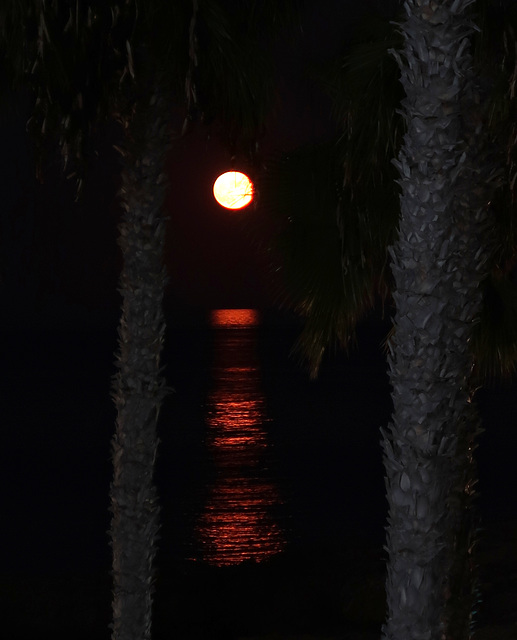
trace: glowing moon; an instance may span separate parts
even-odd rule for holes
[[[214,197],[219,204],[228,209],[241,209],[250,203],[253,198],[253,185],[250,179],[245,174],[235,171],[229,171],[219,176],[215,182],[213,188]]]

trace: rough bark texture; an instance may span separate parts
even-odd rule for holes
[[[118,372],[114,379],[113,396],[117,411],[116,432],[112,442],[114,474],[111,490],[113,570],[113,640],[145,640],[151,638],[151,617],[153,582],[153,559],[156,553],[156,537],[159,526],[159,509],[153,475],[158,442],[157,424],[160,407],[165,394],[164,380],[160,373],[160,358],[165,327],[162,305],[166,276],[163,261],[165,222],[162,211],[165,192],[163,164],[168,144],[168,137],[163,117],[164,109],[163,100],[157,90],[153,89],[144,97],[138,95],[130,126],[127,147],[124,151],[121,194],[124,212],[119,229],[119,242],[124,259],[120,288],[123,300],[119,332]]]
[[[473,605],[471,508],[474,439],[480,430],[468,383],[473,363],[468,344],[473,322],[480,309],[482,295],[479,285],[487,273],[487,195],[492,173],[485,160],[479,96],[474,81],[469,43],[472,26],[465,17],[465,9],[474,0],[408,0],[405,4],[407,20],[401,25],[406,45],[398,58],[406,99],[402,102],[408,130],[396,165],[401,175],[401,215],[398,239],[391,251],[396,310],[389,362],[394,412],[388,432],[383,434],[389,512],[387,530],[387,619],[383,631],[384,640],[464,640],[470,637],[471,610]]]

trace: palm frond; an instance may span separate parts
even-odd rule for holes
[[[43,164],[44,148],[43,140],[50,134],[57,137],[65,166],[77,179],[79,185],[84,174],[88,156],[92,151],[90,144],[90,133],[97,122],[111,113],[111,101],[117,86],[131,62],[129,39],[135,20],[135,1],[109,3],[98,0],[80,3],[49,0],[45,2],[28,2],[25,6],[25,15],[17,15],[16,19],[29,19],[29,29],[24,32],[23,72],[25,80],[31,87],[35,96],[35,106],[27,127],[36,143],[39,164]]]
[[[17,88],[23,83],[28,59],[31,55],[29,51],[31,44],[36,42],[37,25],[35,19],[36,9],[34,0],[28,0],[24,3],[20,0],[6,0],[0,4],[0,59],[3,87]],[[0,94],[0,100],[8,93],[4,90]]]
[[[216,0],[204,0],[199,3],[196,27],[197,51],[197,64],[194,77],[197,95],[197,106],[205,123],[217,122],[231,146],[236,147],[240,144],[249,147],[263,134],[265,122],[272,103],[273,91],[273,61],[269,55],[256,55],[260,51],[264,51],[264,45],[254,23],[250,19],[249,2],[243,2],[226,12]]]
[[[173,3],[156,0],[143,0],[137,39],[152,34],[152,38],[147,40],[152,53],[165,67],[179,90],[183,92],[186,106],[185,130],[189,129],[198,120],[213,126],[235,152],[238,146],[249,150],[262,135],[273,97],[274,63],[272,43],[280,33],[284,38],[295,33],[298,22],[298,12],[304,0],[290,0],[283,2],[247,0],[237,3],[227,0],[179,0]]]
[[[263,52],[272,50],[267,44],[279,29],[287,30],[289,8],[297,7],[301,0],[292,0],[282,4],[249,0],[237,4],[222,0],[180,0],[173,2],[158,0],[91,0],[83,2],[20,0],[6,0],[0,9],[0,54],[11,83],[17,78],[28,81],[35,95],[35,106],[28,127],[33,136],[42,167],[45,148],[43,140],[50,134],[58,139],[65,166],[80,181],[86,171],[87,159],[92,152],[90,132],[99,120],[114,114],[121,122],[127,122],[132,108],[126,95],[132,92],[131,84],[145,68],[149,57],[153,58],[174,91],[177,104],[181,104],[186,84],[196,97],[191,102],[208,121],[215,121],[234,147],[242,141],[250,148],[261,134],[270,106],[272,94],[272,58]]]
[[[308,4],[308,0],[284,0],[282,3],[277,0],[251,0],[250,13],[250,21],[257,26],[257,30],[262,31],[267,25],[269,34],[275,37],[280,31],[295,32],[301,30],[301,22],[300,18],[302,9]],[[235,3],[231,0],[226,0],[229,7],[233,7]]]
[[[517,263],[517,45],[517,4],[503,0],[479,0],[476,4],[476,21],[481,28],[474,40],[475,61],[487,101],[485,125],[502,171],[499,186],[489,203],[493,223],[493,263],[492,274],[485,286],[484,306],[472,340],[472,347],[476,358],[478,375],[487,378],[510,375],[517,365],[517,286],[511,275]]]
[[[392,24],[379,19],[368,24],[368,32],[359,31],[357,40],[324,78],[328,90],[335,100],[335,119],[341,124],[342,136],[333,149],[334,160],[344,168],[336,224],[326,226],[327,237],[323,241],[315,230],[311,232],[315,243],[320,242],[320,250],[307,248],[307,234],[285,233],[282,240],[288,286],[293,298],[293,305],[305,318],[305,327],[297,347],[310,361],[313,373],[317,371],[323,350],[331,344],[346,344],[357,320],[367,308],[376,292],[386,295],[391,281],[385,252],[395,237],[399,209],[395,173],[390,161],[396,156],[404,131],[404,124],[398,111],[402,95],[397,66],[388,50],[400,48],[400,35]],[[478,372],[486,375],[509,374],[517,363],[517,335],[515,331],[515,284],[509,275],[517,261],[517,85],[517,8],[515,4],[482,1],[482,29],[475,42],[482,89],[487,97],[485,123],[493,150],[492,160],[505,166],[499,187],[490,204],[494,223],[493,254],[493,273],[486,287],[485,304],[472,341]],[[328,185],[312,200],[305,195],[293,208],[299,218],[304,206],[318,212],[318,203],[326,202],[323,190],[333,190]],[[336,245],[332,245],[332,233],[341,235],[340,265]],[[304,252],[296,263],[296,251],[288,246],[298,241]],[[342,270],[340,278],[336,276],[339,265]]]
[[[317,374],[325,349],[332,346],[347,347],[354,335],[355,326],[364,313],[373,306],[379,295],[383,296],[387,293],[386,244],[391,238],[393,217],[387,214],[386,202],[383,202],[384,221],[379,228],[372,226],[371,212],[364,203],[344,201],[342,187],[342,151],[336,142],[329,142],[303,148],[270,161],[264,174],[258,183],[260,209],[276,223],[277,231],[273,253],[277,258],[284,282],[283,303],[293,308],[305,318],[304,328],[294,349],[301,360],[307,363],[312,376]]]
[[[370,16],[367,24],[357,29],[354,40],[344,56],[337,63],[334,73],[334,88],[329,87],[333,94],[335,107],[335,116],[340,124],[346,141],[346,157],[347,167],[353,169],[348,181],[355,184],[361,179],[367,183],[376,182],[385,175],[387,164],[396,156],[404,129],[402,118],[399,112],[403,91],[399,81],[399,68],[390,51],[399,47],[402,37],[391,22],[379,16]]]
[[[276,247],[283,265],[286,299],[305,319],[303,331],[295,348],[300,357],[308,362],[311,375],[316,375],[325,349],[334,346],[347,347],[353,335],[357,322],[378,299],[387,297],[391,277],[387,263],[387,248],[394,239],[399,212],[396,173],[391,162],[397,151],[403,131],[402,119],[397,112],[402,94],[398,78],[398,67],[388,52],[399,37],[388,20],[372,21],[368,38],[361,38],[320,78],[334,101],[339,133],[337,140],[297,151],[271,163],[260,191],[261,204],[283,221]]]
[[[484,300],[484,306],[478,322],[475,326],[472,338],[471,347],[475,357],[477,377],[483,380],[487,380],[512,376],[517,367],[517,289],[515,281],[508,275],[493,276],[485,283]]]
[[[495,2],[481,0],[477,4],[477,21],[481,28],[474,41],[474,49],[477,68],[481,81],[485,86],[487,104],[485,125],[500,156],[499,161],[504,168],[499,187],[491,202],[491,209],[494,215],[496,239],[496,253],[494,258],[496,269],[505,269],[505,265],[513,261],[517,247],[516,203],[517,197],[517,102],[516,86],[517,78],[517,5],[501,1]]]

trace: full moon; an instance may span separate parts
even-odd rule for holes
[[[219,204],[224,207],[230,209],[241,209],[250,203],[253,198],[253,185],[250,179],[245,174],[235,171],[229,171],[219,176],[215,182],[213,188],[214,197]]]

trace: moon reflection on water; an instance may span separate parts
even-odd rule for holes
[[[212,368],[213,385],[208,398],[206,420],[208,453],[215,468],[215,479],[209,488],[207,500],[198,520],[196,531],[205,561],[218,566],[237,564],[247,560],[261,561],[281,551],[285,545],[284,532],[275,520],[272,513],[281,500],[278,490],[270,476],[268,460],[271,454],[267,438],[266,426],[268,421],[265,398],[260,385],[260,372],[256,349],[256,328],[259,323],[258,311],[248,309],[212,311],[211,324],[215,334]]]

